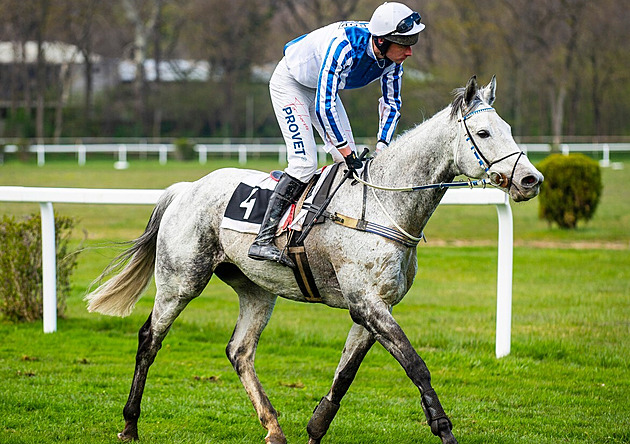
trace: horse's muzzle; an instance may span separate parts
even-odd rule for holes
[[[533,198],[537,196],[540,190],[540,187],[544,180],[544,176],[539,171],[535,170],[529,174],[514,179],[508,190],[511,197],[515,202],[525,201]]]

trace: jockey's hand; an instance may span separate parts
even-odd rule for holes
[[[374,156],[375,157],[388,147],[388,145],[384,142],[379,140],[376,145]]]
[[[358,173],[363,167],[363,161],[359,160],[354,151],[352,151],[349,155],[344,158],[346,163],[346,164],[351,172],[356,172]]]

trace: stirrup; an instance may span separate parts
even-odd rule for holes
[[[248,253],[248,257],[255,260],[267,260],[276,262],[293,269],[297,267],[292,260],[273,244],[257,244],[255,243],[250,246]]]

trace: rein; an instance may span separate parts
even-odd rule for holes
[[[510,189],[513,184],[513,177],[519,161],[524,152],[520,151],[511,153],[501,158],[490,162],[484,155],[475,141],[465,121],[472,116],[482,112],[491,111],[495,111],[493,107],[481,108],[483,109],[474,110],[462,117],[461,109],[458,110],[458,122],[462,122],[464,128],[466,132],[466,141],[471,144],[470,148],[482,168],[483,168],[488,179],[483,179],[430,184],[401,187],[387,187],[376,185],[370,182],[370,177],[369,170],[372,158],[367,161],[365,167],[365,180],[363,180],[354,172],[353,178],[357,182],[371,188],[372,194],[381,209],[385,215],[394,226],[398,232],[412,244],[416,244],[425,238],[423,233],[418,237],[412,235],[399,226],[386,210],[377,195],[375,189],[386,191],[407,192],[412,192],[430,189],[444,189],[458,187],[470,187],[481,186],[484,188],[488,185]],[[509,178],[502,174],[489,170],[492,166],[509,158],[515,155],[519,155],[513,167]],[[460,133],[458,130],[458,136],[454,151],[454,161],[457,166],[457,155],[460,138]],[[405,242],[395,239],[399,242],[405,244]]]
[[[430,189],[443,189],[455,187],[467,187],[472,188],[476,186],[480,186],[484,188],[488,185],[498,187],[511,188],[515,171],[519,161],[524,152],[519,150],[493,161],[488,161],[475,141],[466,123],[471,116],[485,111],[496,111],[491,107],[487,107],[479,110],[475,110],[462,117],[461,110],[458,110],[458,122],[462,122],[467,135],[465,140],[471,144],[470,148],[488,177],[488,179],[482,179],[452,182],[410,186],[404,187],[390,187],[380,186],[363,180],[355,173],[353,177],[354,180],[368,187],[385,191],[408,192],[420,191]],[[509,179],[500,173],[494,172],[490,170],[492,166],[515,155],[519,155],[513,167]],[[457,153],[457,147],[459,144],[460,136],[458,135],[457,143],[454,152]],[[369,169],[370,160],[366,161],[366,168]],[[454,155],[455,162],[457,165],[457,155]]]

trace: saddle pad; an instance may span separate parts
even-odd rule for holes
[[[260,172],[252,172],[244,177],[233,193],[227,206],[220,227],[234,230],[240,232],[257,234],[264,217],[269,199],[278,181],[271,174]]]
[[[252,172],[243,178],[233,193],[227,206],[220,227],[244,233],[258,234],[261,225],[268,205],[269,200],[279,178],[275,173]],[[301,224],[305,218],[310,204],[317,195],[324,180],[331,171],[337,169],[325,166],[316,173],[312,180],[317,182],[310,189],[309,194],[304,202],[304,206],[298,217],[293,220],[294,204],[289,208],[281,220],[277,236],[288,228],[301,230]]]

